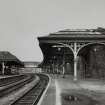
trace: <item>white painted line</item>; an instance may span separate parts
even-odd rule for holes
[[[51,83],[51,77],[49,75],[45,74],[46,75],[49,77],[49,81],[48,85],[47,85],[45,90],[42,95],[37,105],[41,105],[42,102],[47,91]]]
[[[56,105],[61,105],[61,95],[60,97],[61,94],[61,90],[58,84],[57,80],[55,80],[56,92]]]

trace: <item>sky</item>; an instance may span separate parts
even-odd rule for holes
[[[84,28],[91,28],[104,27],[105,29],[105,0],[0,0],[0,51],[9,51],[13,54],[17,56],[20,60],[25,61],[42,61],[43,59],[43,55],[39,47],[37,37],[42,36],[48,35],[50,33],[55,32],[61,30],[67,29]]]

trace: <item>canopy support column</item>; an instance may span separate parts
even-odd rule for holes
[[[77,79],[77,44],[78,43],[74,42],[74,81],[78,80]]]
[[[5,65],[3,61],[2,63],[2,73],[4,76],[5,69]]]

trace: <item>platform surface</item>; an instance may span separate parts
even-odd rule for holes
[[[66,78],[62,78],[62,76],[50,76],[52,79],[51,83],[41,103],[41,105],[62,105],[62,100],[61,95],[62,93],[75,92],[79,94],[85,95],[91,98],[91,99],[96,100],[101,103],[98,105],[105,105],[105,84],[104,80],[79,80],[75,81],[69,76],[64,77]]]

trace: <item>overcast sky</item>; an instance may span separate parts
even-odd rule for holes
[[[64,29],[75,28],[95,28],[99,26],[105,28],[105,0],[0,0],[0,51],[9,51],[18,57],[20,60],[25,61],[42,61],[43,57],[40,49],[38,45],[37,36],[41,36]]]

